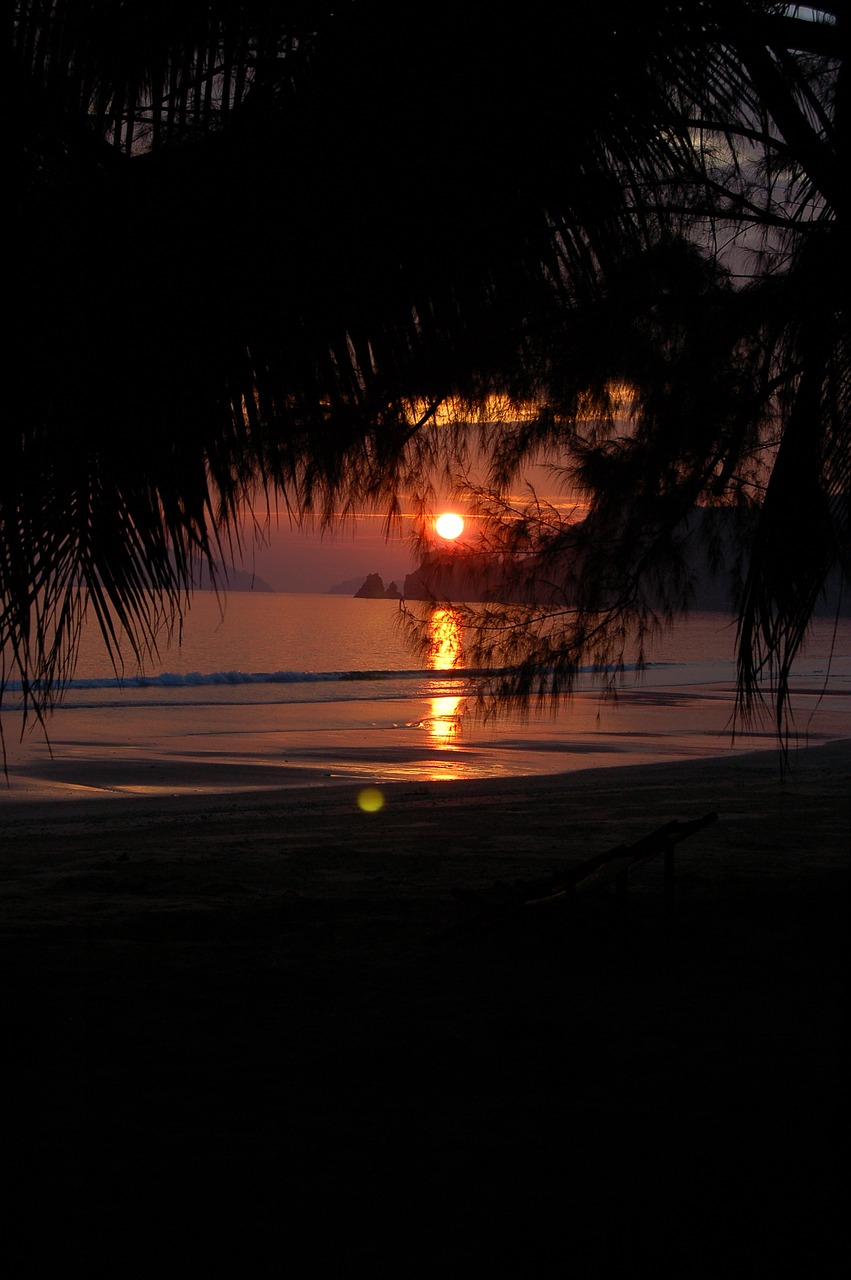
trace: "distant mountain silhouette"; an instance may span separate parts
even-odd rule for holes
[[[249,592],[268,593],[273,591],[272,587],[263,579],[252,573],[232,567],[225,567],[219,562],[214,563],[214,575],[211,579],[210,567],[203,560],[196,567],[193,573],[193,587],[197,590],[221,590],[235,592]]]
[[[328,589],[323,594],[343,595],[351,597],[355,595],[356,591],[361,587],[364,582],[364,575],[359,576],[345,580]]]
[[[406,576],[402,594],[408,600],[552,604],[571,604],[570,592],[563,586],[573,577],[570,552],[565,552],[560,561],[548,563],[545,578],[535,557],[491,557],[454,547],[424,557],[418,568]],[[695,508],[683,525],[679,574],[687,586],[688,608],[698,611],[733,612],[735,608],[735,578],[747,521],[753,520],[753,513],[730,508]],[[815,605],[814,614],[851,616],[851,599],[842,597],[839,570],[829,578],[827,589]]]
[[[390,583],[385,589],[383,581],[378,573],[368,574],[366,579],[354,594],[355,598],[386,599],[401,599],[401,594],[395,581]]]

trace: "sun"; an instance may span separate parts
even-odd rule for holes
[[[447,540],[453,540],[459,537],[464,528],[464,520],[458,515],[451,512],[446,512],[438,517],[435,522],[435,530],[441,537]]]

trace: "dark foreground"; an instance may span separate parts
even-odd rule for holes
[[[482,784],[397,786],[380,814],[361,814],[347,789],[176,801],[4,808],[0,929],[3,979],[6,1167],[14,1185],[3,1206],[8,1247],[23,1246],[27,1273],[46,1255],[91,1274],[280,1274],[597,1274],[653,1272],[687,1277],[773,1273],[837,1276],[846,1272],[847,1140],[846,961],[851,813],[851,750],[838,743],[806,754],[783,787],[772,756]],[[484,913],[517,878],[535,879],[672,819],[688,819],[715,808],[721,820],[679,847],[674,907],[665,907],[660,863],[637,874],[624,903],[605,893],[585,896],[575,911]]]

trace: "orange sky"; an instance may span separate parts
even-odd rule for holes
[[[357,577],[365,578],[368,573],[379,573],[386,585],[393,579],[401,586],[405,575],[414,565],[413,549],[400,537],[385,541],[382,516],[360,516],[337,531],[321,533],[317,528],[291,529],[285,515],[270,522],[265,535],[265,544],[252,540],[250,533],[246,536],[242,567],[253,571],[275,590],[297,592],[326,592],[340,582]]]
[[[417,550],[414,543],[421,525],[412,508],[402,517],[400,528],[387,540],[384,515],[378,513],[349,517],[337,527],[324,532],[315,524],[308,524],[302,529],[293,528],[285,512],[266,520],[263,512],[264,541],[252,537],[250,522],[245,523],[244,554],[236,566],[255,573],[277,591],[300,592],[326,592],[341,582],[378,572],[386,585],[395,580],[401,589],[405,575],[417,566]],[[463,502],[448,497],[436,505],[435,514],[452,509],[466,521],[461,541],[476,541],[478,520]],[[535,484],[538,492],[566,512],[574,505],[553,491],[550,480],[550,492],[545,495],[540,484]],[[518,505],[530,498],[527,493],[516,496]],[[536,479],[539,483],[544,475],[543,471]]]
[[[258,521],[263,527],[263,541],[258,541],[252,534],[250,516],[244,521],[243,558],[235,566],[255,573],[277,591],[325,593],[342,582],[377,572],[386,585],[395,580],[401,589],[405,575],[415,568],[419,557],[414,540],[422,528],[415,501],[403,502],[403,514],[399,527],[387,540],[384,515],[380,512],[349,517],[328,532],[311,523],[296,529],[285,510],[267,516],[263,499],[258,505]],[[523,485],[529,483],[541,498],[568,512],[575,504],[561,492],[559,482],[548,465],[529,463],[525,480],[517,483],[514,502],[519,508],[531,499],[531,491]],[[461,542],[475,541],[478,523],[469,506],[447,490],[435,499],[434,516],[451,509],[461,515],[466,525]],[[471,471],[472,483],[477,479]]]

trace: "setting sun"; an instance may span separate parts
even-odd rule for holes
[[[450,540],[456,539],[463,532],[464,526],[464,520],[458,515],[451,512],[446,512],[437,518],[435,522],[435,529],[438,534],[445,539]]]

